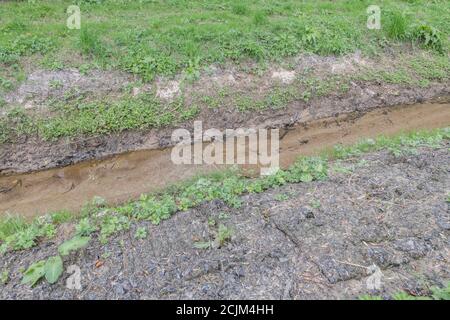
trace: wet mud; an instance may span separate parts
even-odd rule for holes
[[[0,176],[0,214],[18,214],[30,218],[34,216],[60,210],[78,211],[84,204],[95,196],[99,196],[114,204],[137,198],[143,193],[155,191],[191,177],[199,173],[204,173],[221,168],[221,165],[182,165],[174,164],[171,159],[171,148],[156,150],[145,150],[125,153],[99,160],[81,162],[74,165],[24,174],[16,174]],[[293,163],[298,156],[316,154],[325,148],[338,144],[351,144],[363,138],[372,138],[382,134],[391,135],[410,130],[440,128],[450,125],[450,103],[435,103],[433,104],[420,104],[377,109],[364,114],[356,113],[323,119],[281,130],[280,135],[280,166],[286,167]]]

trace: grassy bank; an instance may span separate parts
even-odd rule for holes
[[[136,83],[130,85],[140,87],[158,76],[182,75],[181,94],[173,102],[158,101],[154,90],[141,96],[130,95],[130,87],[112,98],[88,96],[69,90],[56,102],[49,99],[42,108],[25,108],[21,103],[8,105],[0,99],[0,143],[13,142],[23,136],[36,135],[45,140],[54,140],[64,137],[115,133],[127,130],[158,128],[194,119],[204,108],[221,108],[238,112],[283,108],[293,101],[308,101],[313,98],[346,91],[354,81],[424,87],[435,81],[447,81],[450,73],[450,63],[448,57],[450,25],[447,18],[450,13],[450,4],[446,1],[380,1],[382,29],[369,31],[366,26],[368,15],[366,11],[371,2],[354,0],[342,1],[183,1],[78,0],[74,1],[8,1],[0,3],[0,92],[5,94],[15,89],[32,71],[41,69],[56,70],[78,69],[82,75],[96,69],[119,70],[136,75]],[[200,75],[208,74],[210,65],[236,66],[248,75],[258,75],[274,63],[284,64],[288,70],[290,57],[311,53],[335,57],[359,51],[365,57],[376,60],[376,67],[367,67],[350,74],[319,76],[312,71],[297,75],[296,81],[288,86],[275,87],[262,94],[249,88],[225,89],[210,95],[185,95],[183,87],[198,80]],[[67,7],[75,2],[81,8],[81,30],[71,30],[66,27]],[[382,57],[391,56],[394,51],[396,57],[388,63]],[[54,80],[49,87],[54,89],[62,84]]]
[[[446,1],[404,1],[386,0],[377,2],[381,8],[382,30],[366,30],[367,8],[373,2],[356,0],[352,1],[206,1],[173,0],[169,1],[79,0],[75,1],[7,1],[0,5],[2,24],[0,36],[0,61],[3,65],[21,68],[26,63],[24,57],[37,54],[42,55],[42,65],[56,69],[71,66],[86,68],[97,66],[120,69],[139,75],[145,80],[151,80],[156,75],[170,75],[183,71],[195,75],[198,68],[213,63],[223,63],[228,60],[240,62],[250,59],[261,61],[275,60],[303,52],[311,52],[323,55],[341,55],[358,49],[369,54],[380,53],[385,47],[406,41],[413,41],[439,52],[447,52],[448,42],[450,4]],[[81,10],[81,30],[70,30],[66,27],[67,7],[73,3],[78,4]]]

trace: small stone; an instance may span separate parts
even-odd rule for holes
[[[404,239],[400,239],[395,242],[395,248],[398,250],[406,253],[413,258],[420,258],[426,255],[427,252],[430,248],[431,247],[422,240],[417,238],[406,238]]]
[[[315,218],[315,216],[313,212],[311,211],[306,214],[306,218],[311,219]]]
[[[366,269],[362,268],[358,268],[358,267],[343,263],[338,262],[334,259],[328,256],[320,258],[318,262],[319,269],[331,284],[334,284],[338,282],[343,281],[349,280],[360,276],[365,273]]]
[[[312,219],[315,218],[314,212],[313,211],[310,207],[306,206],[304,206],[300,208],[300,212],[304,215],[304,217],[308,219]]]

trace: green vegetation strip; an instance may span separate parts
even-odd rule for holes
[[[58,255],[34,264],[25,272],[23,281],[32,285],[44,276],[51,284],[60,274],[60,259],[81,248],[87,246],[94,233],[98,233],[98,240],[105,245],[111,236],[125,230],[129,230],[133,222],[147,220],[156,225],[169,218],[178,211],[184,211],[208,201],[219,199],[231,207],[238,208],[242,205],[240,196],[246,193],[258,193],[290,183],[305,183],[328,178],[329,161],[359,156],[368,152],[387,150],[395,156],[414,153],[420,147],[440,148],[443,142],[450,139],[450,128],[423,131],[389,137],[382,136],[376,139],[366,139],[352,146],[337,146],[324,152],[320,157],[300,157],[288,170],[280,170],[272,175],[253,179],[245,178],[236,170],[218,172],[176,185],[160,193],[142,195],[139,200],[126,203],[116,207],[108,207],[103,199],[96,197],[83,208],[79,217],[64,211],[41,216],[29,223],[19,217],[8,217],[0,219],[0,254],[4,254],[8,251],[29,249],[41,241],[55,237],[58,224],[69,222],[76,223],[75,236],[59,246]],[[229,238],[231,231],[220,225],[217,240],[221,244]],[[146,237],[148,231],[138,227],[134,238],[141,239]],[[209,248],[212,243],[196,243],[195,248]]]
[[[239,63],[250,59],[265,62],[306,52],[328,55],[340,55],[360,50],[369,54],[383,52],[386,47],[405,42],[410,42],[439,53],[448,52],[449,17],[450,3],[445,0],[419,0],[409,1],[383,0],[377,2],[381,9],[382,30],[368,30],[366,25],[368,17],[366,10],[373,2],[369,0],[325,1],[310,0],[306,1],[289,0],[281,1],[247,0],[173,0],[169,1],[155,0],[91,0],[37,1],[11,1],[0,3],[2,22],[0,29],[0,63],[9,68],[0,77],[20,72],[27,56],[41,54],[44,67],[60,70],[65,67],[78,67],[83,70],[92,66],[119,69],[139,75],[146,82],[158,75],[172,75],[182,71],[192,78],[197,77],[200,69],[208,64],[232,61]],[[68,5],[79,4],[81,11],[81,30],[69,30],[66,26]],[[5,87],[11,86],[9,80],[2,81]]]
[[[159,128],[164,126],[173,125],[193,118],[200,110],[195,106],[186,107],[181,99],[169,104],[162,103],[153,96],[141,95],[135,98],[128,97],[115,101],[106,101],[65,103],[55,106],[55,116],[35,117],[29,115],[22,108],[15,108],[9,111],[6,117],[0,117],[0,143],[11,142],[16,136],[36,134],[44,140],[55,140],[61,137],[70,137],[78,135],[89,135],[113,133],[131,129]]]

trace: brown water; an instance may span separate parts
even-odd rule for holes
[[[84,162],[70,166],[26,174],[22,174],[0,177],[0,215],[8,212],[28,217],[63,209],[75,211],[79,210],[85,202],[98,195],[113,204],[139,197],[143,193],[151,192],[193,176],[198,173],[206,173],[219,167],[211,165],[174,165],[170,159],[171,149],[131,152],[100,160]],[[450,104],[419,104],[410,106],[401,106],[385,109],[378,109],[359,117],[351,115],[311,122],[280,133],[280,167],[286,167],[293,163],[299,155],[311,155],[338,143],[351,144],[363,138],[375,137],[381,134],[390,135],[414,129],[429,129],[450,126]]]

